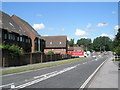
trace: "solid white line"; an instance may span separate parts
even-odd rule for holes
[[[0,86],[0,88],[3,87],[9,86],[15,83],[11,83],[9,84],[8,84]]]
[[[55,76],[61,74],[65,72],[73,69],[77,67],[76,64],[75,66],[66,68],[60,71],[54,71],[54,72],[42,75],[42,76],[46,76],[45,77],[34,80],[21,85],[14,87],[18,89],[21,88],[25,88],[26,87],[34,84],[42,81]],[[38,77],[37,76],[37,78],[38,78]]]
[[[103,65],[108,59],[106,59],[103,63],[99,65],[99,66],[88,78],[79,89],[80,90],[84,89],[86,86],[90,81],[93,77]]]

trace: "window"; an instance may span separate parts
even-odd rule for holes
[[[30,43],[30,39],[28,39],[28,43]]]
[[[9,23],[13,28],[14,26],[10,21]]]
[[[23,39],[21,36],[20,39],[21,43]]]
[[[7,34],[5,32],[4,39],[7,39]]]
[[[2,24],[2,20],[0,20],[0,24]]]
[[[54,49],[51,50],[54,51]]]
[[[17,38],[17,41],[19,41],[19,35]]]
[[[11,40],[11,34],[9,34],[8,37],[9,40]]]
[[[59,43],[62,44],[62,42]]]
[[[12,40],[15,40],[15,36],[16,35],[12,34]]]
[[[52,44],[52,42],[49,43]]]
[[[23,43],[25,40],[23,36],[23,38]]]

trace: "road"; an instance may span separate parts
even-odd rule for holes
[[[98,66],[106,60],[106,59],[112,57],[109,55],[104,55],[102,56],[97,56],[97,58],[95,58],[89,57],[88,59],[79,61],[66,64],[50,67],[44,68],[46,69],[39,69],[33,70],[29,72],[27,72],[16,74],[5,76],[2,77],[2,86],[0,86],[0,87],[7,88],[77,88],[79,89],[90,75],[95,71]]]

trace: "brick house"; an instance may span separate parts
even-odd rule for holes
[[[83,47],[75,46],[73,47],[68,47],[68,51],[83,51],[84,50]]]
[[[29,35],[32,41],[32,52],[37,51],[43,51],[43,46],[42,48],[43,44],[42,46],[43,42],[42,41],[44,40],[40,39],[40,35],[38,34],[36,30],[34,30],[34,28],[27,22],[19,17],[15,15],[11,15],[13,16],[11,17],[14,22],[16,22],[17,25],[26,32],[30,34]]]
[[[29,33],[28,33],[22,29],[13,21],[9,15],[1,11],[0,10],[0,15],[2,15],[0,18],[0,39],[2,40],[1,43],[2,43],[10,45],[15,44],[13,45],[17,45],[22,48],[24,48],[22,49],[26,52],[31,52],[31,47],[32,43],[31,45],[31,39],[29,35]]]
[[[45,42],[44,53],[47,53],[49,51],[53,51],[55,53],[66,54],[67,52],[67,36],[41,36],[41,37]]]

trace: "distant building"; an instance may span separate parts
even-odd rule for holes
[[[0,18],[0,38],[3,40],[1,42],[5,44],[9,44],[10,45],[14,44],[19,46],[24,49],[25,52],[31,52],[31,45],[32,47],[30,35],[29,33],[25,31],[17,25],[14,21],[15,20],[12,20],[10,16],[7,14],[1,11],[0,10],[0,15],[2,15]]]
[[[44,36],[40,37],[45,41],[44,53],[47,53],[49,51],[53,51],[55,53],[66,54],[67,52],[67,36]]]
[[[68,51],[83,51],[84,50],[83,47],[75,46],[77,47],[68,47]]]
[[[38,31],[34,30],[34,28],[27,22],[15,15],[14,15],[11,17],[12,19],[19,27],[20,28],[26,32],[30,34],[29,35],[32,41],[32,52],[37,51],[43,51],[44,46],[43,48],[42,45],[43,47],[43,42],[42,41],[44,40],[40,39],[41,36],[36,32]]]

